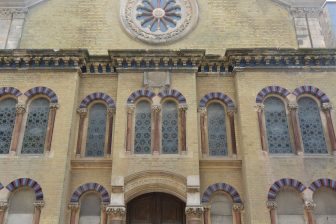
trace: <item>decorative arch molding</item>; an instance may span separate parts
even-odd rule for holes
[[[163,99],[169,97],[171,97],[175,99],[180,103],[178,104],[186,104],[186,99],[181,92],[178,91],[174,89],[166,89],[168,90],[164,90],[157,95]]]
[[[262,103],[269,94],[275,94],[280,96],[286,98],[290,93],[287,89],[280,86],[268,86],[264,88],[257,94],[256,101],[256,103]]]
[[[268,199],[269,201],[273,201],[275,200],[278,193],[282,188],[287,186],[295,189],[299,192],[302,193],[307,187],[299,181],[294,179],[288,178],[285,178],[281,179],[272,184],[272,185],[269,190],[268,195]]]
[[[102,92],[96,92],[87,96],[82,100],[80,104],[80,108],[87,108],[91,102],[92,102],[96,100],[102,100],[107,104],[109,108],[116,108],[114,100],[108,95]]]
[[[336,181],[331,179],[326,178],[322,178],[320,179],[319,179],[313,182],[309,187],[309,189],[313,191],[314,192],[320,188],[325,187],[329,188],[335,191],[336,191]]]
[[[139,90],[138,90],[132,93],[129,97],[127,101],[128,104],[132,104],[138,99],[141,97],[146,97],[150,99],[152,99],[156,94],[153,92],[149,90],[141,89]]]
[[[232,109],[236,107],[234,101],[228,96],[223,93],[219,92],[212,92],[207,94],[200,100],[199,107],[206,107],[207,103],[212,100],[219,100],[226,104],[227,107]]]
[[[207,188],[203,194],[202,199],[202,203],[209,203],[211,198],[214,193],[219,191],[223,191],[229,194],[231,197],[234,203],[242,203],[241,197],[240,196],[237,190],[232,186],[228,184],[224,183],[217,183],[212,185],[211,185]]]
[[[44,198],[43,192],[41,187],[39,183],[32,179],[28,178],[20,178],[18,179],[17,179],[8,184],[6,187],[8,191],[12,192],[22,187],[28,187],[33,189],[35,193],[36,200],[38,201],[42,201]]]
[[[80,186],[73,192],[70,202],[73,203],[78,203],[80,198],[83,194],[87,192],[92,191],[99,193],[101,197],[103,203],[109,203],[110,201],[110,196],[106,188],[101,185],[97,183],[87,183]]]
[[[3,87],[1,88],[0,89],[0,97],[2,97],[6,95],[11,95],[17,97],[21,96],[22,95],[21,91],[13,87]]]
[[[321,90],[320,89],[313,86],[302,86],[297,88],[296,88],[293,93],[294,95],[298,97],[303,94],[309,94],[314,96],[320,100],[321,104],[325,103],[329,103],[330,101],[328,96]]]
[[[55,92],[49,88],[47,87],[43,87],[39,86],[41,87],[35,87],[27,91],[24,95],[30,98],[38,94],[42,94],[47,96],[50,100],[51,103],[58,103],[58,98]]]

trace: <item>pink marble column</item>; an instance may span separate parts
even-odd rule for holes
[[[243,204],[239,203],[235,203],[234,205],[233,203],[233,211],[235,218],[235,224],[242,224],[241,217],[241,212],[242,212],[244,208]]]
[[[255,106],[257,113],[258,117],[259,131],[260,139],[261,141],[262,151],[266,152],[268,151],[267,148],[268,148],[267,145],[266,134],[264,126],[263,117],[264,105],[262,104],[258,104]]]
[[[181,126],[180,137],[181,135],[181,152],[186,152],[187,148],[186,137],[186,112],[188,108],[188,105],[186,104],[180,104],[179,107],[180,118]]]
[[[298,154],[302,154],[303,152],[300,135],[299,125],[298,121],[297,114],[298,105],[295,103],[289,103],[288,106],[289,113],[290,117],[291,125],[293,129],[294,143],[295,149],[295,153]]]
[[[203,220],[203,215],[204,211],[203,207],[186,207],[185,211],[187,224],[202,224]]]
[[[107,149],[107,155],[111,155],[112,150],[112,146],[113,130],[113,122],[114,118],[115,110],[114,108],[108,108],[107,112],[108,116],[108,132]]]
[[[51,144],[52,140],[54,127],[56,115],[56,112],[60,105],[53,103],[51,104],[50,105],[49,116],[48,121],[48,125],[45,142],[45,150],[46,152],[50,152],[51,148]]]
[[[108,224],[122,224],[125,218],[126,212],[126,208],[124,207],[116,207],[108,206],[106,209],[106,210],[108,217]]]
[[[270,213],[271,224],[277,224],[276,221],[277,220],[276,217],[277,202],[275,201],[268,201],[267,204],[267,208],[269,209]]]
[[[307,215],[307,220],[308,222],[306,223],[311,224],[315,224],[314,214],[313,211],[316,206],[316,204],[312,201],[305,201],[304,204],[304,208]]]
[[[230,125],[231,141],[232,149],[232,153],[235,155],[237,155],[236,138],[235,130],[235,126],[234,115],[236,110],[234,109],[229,109],[228,112],[229,121]]]
[[[206,127],[207,129],[206,120],[207,111],[206,107],[202,107],[200,108],[199,109],[200,117],[201,141],[201,150],[203,155],[207,155],[208,153],[208,147],[206,141]]]
[[[23,117],[26,111],[25,105],[23,104],[17,104],[16,107],[16,117],[13,134],[12,140],[11,149],[10,151],[14,154],[17,152],[18,144],[21,131],[22,124],[23,120]]]
[[[134,104],[130,104],[128,105],[127,106],[127,125],[126,142],[126,151],[127,153],[131,153],[132,147],[132,141],[133,125],[133,121],[135,106]]]
[[[336,141],[334,128],[331,115],[332,105],[329,103],[324,103],[322,106],[324,112],[326,117],[327,128],[330,142],[333,154],[336,155]]]
[[[88,112],[86,108],[81,108],[77,110],[77,112],[79,115],[80,116],[79,121],[78,135],[77,140],[76,156],[80,156],[82,152],[82,146],[84,126],[85,119],[87,115],[87,111]]]
[[[70,224],[76,224],[77,213],[79,208],[79,203],[71,203],[68,205],[68,209],[69,208],[71,213],[70,216]]]
[[[36,201],[34,204],[35,207],[33,223],[35,224],[39,224],[40,223],[40,219],[42,208],[43,208],[45,204],[44,201]]]
[[[153,142],[153,154],[157,155],[160,154],[160,148],[161,144],[160,139],[160,132],[161,134],[160,127],[160,118],[161,106],[159,105],[153,105],[152,108],[153,117],[154,125]]]
[[[8,203],[5,201],[0,201],[0,224],[4,224],[4,219],[6,211],[8,207]]]

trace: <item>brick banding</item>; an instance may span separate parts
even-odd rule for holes
[[[80,108],[87,108],[91,102],[95,101],[96,100],[102,100],[111,108],[115,108],[115,103],[113,99],[108,95],[104,93],[100,92],[96,92],[87,96],[82,100],[80,104]]]
[[[258,94],[256,98],[256,103],[262,103],[266,97],[270,94],[276,94],[285,98],[286,97],[291,93],[286,89],[280,86],[268,86],[264,88],[258,93]]]
[[[186,99],[181,92],[178,91],[173,89],[167,89],[169,90],[165,90],[159,93],[158,96],[162,98],[163,99],[169,97],[176,99],[179,103],[180,104],[186,104]]]
[[[155,96],[155,93],[149,90],[141,89],[139,90],[138,90],[132,93],[129,97],[127,101],[128,104],[132,104],[136,101],[141,97],[145,97],[151,99]]]
[[[234,108],[236,107],[234,101],[228,96],[223,93],[219,92],[212,92],[207,94],[200,100],[199,107],[206,107],[207,103],[212,100],[219,100],[223,102],[229,108]]]
[[[78,203],[81,196],[85,193],[89,191],[93,191],[99,193],[103,202],[105,203],[109,203],[110,201],[110,196],[107,190],[101,185],[97,183],[87,183],[78,187],[72,194],[70,202],[73,203]]]
[[[36,200],[39,201],[43,200],[44,198],[43,192],[41,187],[39,183],[38,184],[35,180],[28,178],[21,178],[17,179],[8,184],[6,187],[10,192],[12,192],[22,187],[29,187],[33,189],[35,193]]]
[[[202,203],[209,203],[211,198],[212,194],[218,191],[223,191],[229,194],[231,197],[234,203],[242,203],[242,201],[240,196],[237,190],[232,186],[228,184],[224,183],[217,183],[212,185],[211,185],[207,188],[203,194],[202,199]]]
[[[304,191],[307,187],[297,180],[289,178],[285,178],[281,179],[272,184],[272,185],[269,190],[268,195],[268,199],[269,201],[277,199],[276,198],[278,193],[283,187],[288,186],[293,188],[300,192],[300,193]]]
[[[329,103],[330,101],[329,97],[321,90],[320,89],[313,86],[302,86],[297,88],[296,88],[293,93],[297,97],[303,94],[309,94],[314,96],[318,98],[321,103]]]
[[[3,87],[1,88],[0,89],[0,97],[7,95],[11,95],[17,97],[21,96],[23,94],[20,92],[21,91],[13,87]]]
[[[55,92],[49,88],[48,87],[44,87],[40,86],[41,87],[35,87],[27,91],[24,95],[30,98],[36,95],[41,94],[45,95],[49,98],[51,103],[58,103],[58,98]]]
[[[336,191],[336,181],[334,180],[333,180],[326,178],[321,178],[323,179],[319,179],[313,182],[309,187],[309,189],[310,189],[314,192],[320,188],[325,187],[332,189],[332,190]]]

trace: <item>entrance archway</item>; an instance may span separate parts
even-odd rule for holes
[[[149,193],[137,197],[131,200],[127,205],[127,224],[186,224],[185,211],[185,203],[177,197],[164,193]]]

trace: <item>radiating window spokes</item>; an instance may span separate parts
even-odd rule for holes
[[[177,105],[175,102],[171,101],[167,101],[163,104],[162,111],[162,152],[165,154],[173,154],[178,153],[178,140],[179,136],[178,123],[178,110]]]
[[[304,149],[305,153],[317,154],[322,153],[328,153],[324,135],[320,114],[320,109],[316,102],[312,99],[308,97],[304,97],[299,99],[298,103],[299,107],[298,114],[300,123],[301,133]]]
[[[88,127],[86,146],[86,156],[95,157],[105,156],[104,155],[105,142],[107,114],[107,109],[105,105],[100,103],[97,103],[91,107],[89,114]]]
[[[16,110],[15,108],[16,104],[16,100],[12,99],[13,98],[9,98],[4,100],[0,101],[0,154],[7,154],[9,153],[12,136],[12,134],[14,127],[16,115]]]
[[[29,111],[27,119],[23,142],[22,151],[21,153],[26,154],[41,154],[44,152],[45,138],[48,126],[49,110],[49,100],[42,98],[34,99],[29,107]]]
[[[266,128],[268,144],[269,152],[272,153],[277,154],[292,153],[292,151],[289,132],[286,111],[284,104],[281,100],[275,97],[271,97],[266,99],[264,103],[265,107],[265,114]]]
[[[207,112],[208,120],[208,135],[209,151],[209,155],[212,156],[224,156],[228,154],[227,143],[227,139],[225,115],[225,111],[223,106],[219,103],[213,103],[209,105],[207,109],[208,113]]]
[[[145,101],[141,101],[136,105],[135,114],[135,127],[134,136],[135,134],[134,143],[134,153],[137,154],[147,154],[151,153],[151,106],[149,102]]]

